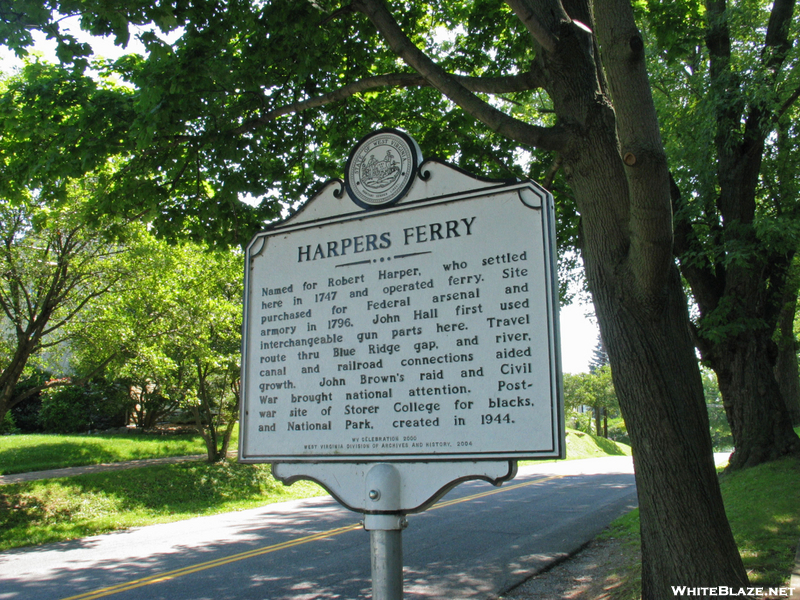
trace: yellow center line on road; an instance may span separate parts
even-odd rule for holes
[[[360,523],[318,533],[273,545],[202,563],[128,582],[69,597],[62,600],[90,600],[103,597],[149,585],[166,581],[204,570],[225,565],[237,561],[265,554],[352,531],[361,528]]]
[[[309,535],[284,542],[205,562],[116,585],[103,588],[62,599],[63,600],[92,600],[150,585],[165,582],[176,578],[250,558],[289,548],[311,542],[332,537],[362,528],[362,524],[358,523]],[[562,474],[554,476],[538,478],[531,481],[488,491],[456,499],[438,503],[427,510],[433,510],[528,486],[564,477]]]
[[[505,487],[499,487],[495,489],[480,493],[460,498],[438,503],[429,509],[427,510],[433,510],[464,502],[470,501],[484,497],[536,484],[541,483],[555,479],[563,478],[565,475],[557,475],[553,476],[540,478],[527,482]]]

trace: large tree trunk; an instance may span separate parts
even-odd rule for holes
[[[23,339],[18,335],[19,342],[14,355],[9,362],[0,373],[0,423],[2,423],[7,412],[22,401],[25,397],[15,397],[14,394],[28,361],[33,353],[36,343]]]
[[[709,357],[716,373],[727,417],[731,427],[735,449],[729,464],[730,469],[744,468],[779,458],[788,454],[800,451],[800,440],[792,429],[791,419],[774,374],[775,344],[766,330],[755,330],[722,344],[717,344]]]
[[[747,264],[731,264],[724,268],[708,264],[699,266],[690,259],[681,261],[682,272],[691,286],[701,314],[695,342],[702,356],[716,373],[735,448],[728,467],[732,470],[753,466],[800,451],[800,439],[792,429],[792,416],[776,376],[779,348],[772,339],[779,322],[792,259],[790,255],[760,251],[752,225],[740,222],[728,236],[740,248],[750,248],[751,254]],[[688,224],[680,221],[675,227],[682,252],[696,252],[695,239]],[[796,356],[791,356],[780,368],[797,382]],[[793,349],[793,334],[789,343]]]
[[[607,273],[600,275],[588,260],[587,265],[601,329],[614,369],[614,381],[634,451],[642,537],[643,599],[672,597],[671,587],[690,580],[693,586],[746,586],[747,579],[724,510],[713,461],[707,414],[698,367],[694,358],[687,311],[678,275],[675,269],[665,290],[664,304],[656,307],[632,297],[627,292],[624,279]]]
[[[632,444],[636,472],[642,543],[643,599],[648,600],[674,598],[671,586],[691,581],[693,586],[747,586],[747,577],[726,517],[713,460],[708,420],[699,368],[695,355],[686,301],[677,268],[671,260],[655,261],[659,249],[648,247],[635,249],[627,220],[620,219],[620,199],[630,195],[629,176],[622,167],[613,128],[601,134],[600,115],[593,119],[595,134],[584,137],[580,157],[568,166],[571,185],[583,217],[583,258],[601,332],[612,366],[614,384]],[[636,162],[638,185],[668,195],[665,157],[641,152]],[[630,227],[648,228],[659,214],[655,208],[636,216],[644,221]],[[598,102],[597,111],[602,114],[608,108]]]
[[[747,84],[735,69],[729,23],[730,14],[727,0],[709,0],[706,4],[708,19],[706,42],[709,53],[710,94],[715,112],[716,182],[718,187],[708,204],[717,207],[719,215],[705,215],[705,220],[717,219],[723,251],[730,254],[709,261],[710,249],[688,256],[682,265],[701,311],[699,346],[704,358],[709,360],[716,373],[736,448],[728,468],[734,469],[754,465],[800,450],[800,440],[792,431],[789,415],[774,374],[777,353],[771,338],[776,327],[783,296],[787,288],[796,242],[791,236],[777,235],[762,238],[757,222],[760,202],[759,194],[766,141],[772,130],[769,124],[778,117],[768,103],[749,102],[745,91]],[[762,54],[768,84],[778,89],[779,73],[792,42],[788,36],[794,8],[792,2],[775,2],[769,22]],[[780,215],[780,196],[792,194],[779,183],[777,196],[770,199]],[[691,244],[691,225],[677,224],[689,235],[677,234]]]
[[[786,405],[792,427],[800,426],[800,375],[797,357],[798,348],[793,329],[797,306],[797,290],[793,289],[783,306],[778,321],[778,347],[775,368],[775,375],[782,396]]]
[[[674,598],[671,586],[691,581],[693,586],[747,586],[747,577],[725,514],[715,469],[707,413],[681,279],[672,258],[672,221],[669,174],[644,66],[643,43],[626,2],[607,1],[596,5],[594,29],[598,34],[604,70],[596,76],[601,88],[607,83],[614,111],[597,95],[593,107],[583,95],[583,123],[586,131],[574,156],[565,155],[567,175],[583,219],[583,253],[589,287],[592,292],[602,336],[611,362],[614,384],[632,443],[637,482],[642,543],[643,595],[644,600]],[[576,71],[562,66],[565,109],[562,114],[577,114],[573,99],[582,95],[573,82]],[[574,43],[573,55],[579,51],[597,53],[597,47]],[[570,14],[577,19],[591,17],[578,12]]]
[[[681,261],[681,270],[691,287],[701,315],[695,341],[702,356],[716,373],[728,421],[732,431],[735,450],[729,465],[731,470],[757,465],[800,450],[800,438],[793,432],[792,425],[798,417],[798,375],[793,333],[782,337],[777,346],[772,338],[774,330],[781,327],[779,315],[791,257],[774,254],[761,255],[756,249],[759,245],[753,235],[741,236],[732,240],[742,246],[754,249],[748,265],[700,265],[691,257],[699,255],[697,241],[688,222],[677,222],[676,228],[679,250],[690,258]],[[739,224],[737,231],[753,231],[750,226]]]

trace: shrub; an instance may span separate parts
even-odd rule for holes
[[[46,390],[42,393],[42,405],[38,421],[45,431],[55,433],[76,433],[91,430],[101,430],[125,425],[128,398],[123,387],[103,381],[97,381],[84,386],[74,385]]]
[[[0,435],[4,435],[18,433],[18,430],[15,424],[11,411],[7,411],[3,420],[0,424]]]
[[[38,418],[41,407],[41,392],[36,392],[18,404],[11,408],[11,413],[16,427],[20,433],[38,433],[42,432],[42,428],[38,421]],[[18,397],[34,388],[42,385],[51,378],[50,374],[44,371],[36,370],[31,376],[20,382],[16,385],[14,392],[14,397]]]

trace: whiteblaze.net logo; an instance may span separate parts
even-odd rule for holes
[[[770,597],[792,597],[798,588],[792,587],[763,588],[761,587],[743,587],[737,588],[725,586],[713,587],[704,587],[672,586],[672,591],[674,596],[685,596],[689,597],[702,596],[712,596],[731,597],[735,596],[746,597],[760,597],[766,594]],[[800,590],[797,595],[800,596]]]

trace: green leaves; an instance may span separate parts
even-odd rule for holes
[[[6,81],[0,97],[0,161],[4,174],[0,186],[0,195],[12,200],[35,188],[43,199],[59,202],[65,200],[67,192],[66,183],[69,178],[79,178],[90,172],[104,167],[109,156],[125,152],[123,122],[130,119],[130,97],[124,91],[111,89],[87,77],[76,77],[61,68],[38,62],[27,64],[21,74]]]
[[[772,328],[786,283],[786,268],[800,241],[799,151],[794,134],[797,119],[795,67],[800,53],[780,42],[781,36],[798,30],[798,15],[792,16],[779,27],[782,17],[774,4],[753,0],[707,3],[708,13],[702,4],[683,1],[662,3],[652,0],[639,4],[641,21],[652,40],[650,67],[662,131],[675,183],[676,252],[699,307],[699,335],[707,344],[725,344],[758,330]]]
[[[654,36],[657,47],[667,58],[672,63],[690,58],[703,43],[705,29],[704,24],[706,13],[705,4],[698,0],[638,0],[634,5],[637,15],[646,19],[649,32]]]
[[[7,93],[10,119],[0,126],[10,152],[19,152],[19,160],[6,159],[18,189],[49,186],[48,194],[59,198],[58,181],[97,169],[102,160],[114,160],[115,168],[104,196],[97,199],[97,210],[150,221],[155,231],[168,239],[204,239],[220,246],[245,244],[264,222],[276,218],[284,207],[305,199],[324,180],[342,175],[345,159],[356,140],[379,127],[392,126],[408,129],[421,143],[426,156],[449,159],[471,171],[503,178],[526,176],[518,164],[517,145],[488,131],[429,88],[405,88],[360,94],[322,105],[318,109],[270,117],[273,111],[337,91],[343,86],[380,74],[409,73],[409,69],[387,48],[365,16],[339,7],[338,3],[277,0],[262,2],[201,0],[190,4],[152,3],[136,0],[112,7],[101,0],[27,3],[34,18],[27,26],[62,36],[58,15],[80,14],[80,27],[94,35],[113,35],[118,45],[128,42],[134,30],[148,52],[143,56],[128,55],[114,62],[98,65],[103,76],[115,80],[115,86],[95,84],[79,73],[88,63],[67,70],[45,65],[25,72],[13,86],[40,90],[28,99]],[[501,0],[430,4],[408,2],[394,11],[411,39],[453,73],[478,76],[499,76],[527,71],[534,56],[526,33]],[[504,96],[503,107],[523,119],[546,120],[547,102],[529,109],[531,96],[522,92]],[[48,94],[57,100],[46,118],[25,111],[45,106]],[[65,41],[61,59],[69,65],[72,50],[82,54]],[[30,37],[13,41],[7,35],[6,42],[20,48],[30,43]],[[169,31],[179,34],[169,45],[162,34]],[[35,139],[28,139],[19,132],[35,132]],[[244,197],[255,200],[255,205],[241,203]],[[71,86],[72,96],[59,91]]]
[[[127,381],[138,395],[137,423],[141,426],[149,426],[178,407],[190,408],[204,402],[227,422],[230,418],[230,405],[236,406],[238,399],[231,391],[231,384],[238,379],[241,323],[241,260],[237,252],[211,251],[205,247],[188,243],[170,245],[153,237],[141,226],[129,236],[125,252],[121,257],[129,271],[125,284],[113,298],[109,298],[75,329],[74,350],[79,361],[88,367],[100,356],[107,357],[106,376]]]

